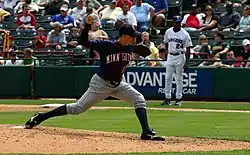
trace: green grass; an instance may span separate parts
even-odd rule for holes
[[[241,102],[237,103],[238,102],[183,102],[183,105],[179,108],[186,108],[205,109],[211,109],[230,110],[250,110],[250,103],[244,102],[245,103]],[[64,104],[68,103],[75,102],[74,100],[0,100],[0,104],[9,104],[28,105],[38,105],[55,103]],[[118,100],[106,100],[104,101],[99,103],[95,106],[110,106],[115,107],[113,106],[120,107],[126,107],[131,106],[131,104]],[[147,104],[148,107],[154,107],[163,108],[161,107],[167,108],[171,107],[172,109],[172,106],[160,106],[161,102],[152,101],[148,101]],[[177,108],[179,107],[174,107]]]
[[[224,113],[202,112],[187,112],[163,111],[149,110],[148,112],[150,124],[160,135],[169,136],[176,136],[199,137],[215,138],[220,139],[243,140],[250,141],[250,114],[244,113]],[[137,119],[135,115],[133,110],[91,110],[76,116],[68,116],[53,118],[43,123],[42,125],[47,126],[80,129],[110,131],[122,132],[135,133],[139,134],[141,130]],[[0,124],[23,124],[33,113],[28,112],[22,113],[24,112],[2,112],[0,115]]]
[[[165,153],[155,153],[157,152],[153,153],[151,152],[149,153],[136,153],[120,154],[122,153],[116,154],[66,154],[69,155],[248,155],[250,154],[250,150],[242,150],[238,151],[226,151],[210,152],[191,152],[175,153],[169,153],[171,152]],[[27,155],[44,155],[42,154],[24,154]],[[24,155],[22,154],[6,154],[9,155]],[[57,154],[52,154],[55,155]]]

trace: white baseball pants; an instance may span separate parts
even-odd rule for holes
[[[171,97],[172,83],[174,74],[175,72],[176,90],[176,99],[180,99],[182,98],[183,84],[183,73],[184,69],[183,68],[185,64],[186,59],[185,54],[176,55],[176,56],[168,54],[166,65],[166,70],[165,87],[165,95],[166,99],[171,99]]]

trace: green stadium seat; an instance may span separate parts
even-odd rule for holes
[[[190,31],[188,32],[191,38],[191,39],[195,39],[200,38],[198,37],[204,33],[205,32],[199,31]]]
[[[217,31],[206,31],[205,34],[208,39],[213,39],[216,32]]]
[[[4,23],[16,23],[17,19],[17,17],[15,16],[9,16],[6,18],[5,19],[3,22]]]
[[[119,36],[119,31],[115,30],[111,30],[107,31],[108,30],[104,31],[107,33],[110,39],[117,39]]]
[[[52,26],[51,28],[50,23],[38,23],[38,27],[42,27],[46,30],[52,30]]]
[[[36,16],[37,23],[49,23],[51,18],[51,16],[49,15],[45,16]]]
[[[230,39],[234,38],[234,36],[235,32],[233,31],[222,31],[221,33],[223,34],[226,39]]]
[[[24,31],[22,34],[21,38],[24,39],[29,40],[33,40],[34,38],[37,34],[36,32],[32,32]]]
[[[26,40],[20,39],[18,40],[14,40],[14,42],[19,49],[30,48],[34,47],[33,46],[33,40]]]
[[[250,39],[250,32],[236,32],[235,34],[234,32],[234,37],[232,38],[237,39],[243,39],[241,40],[246,39]]]

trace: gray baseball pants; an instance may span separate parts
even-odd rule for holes
[[[128,102],[133,103],[133,104],[135,108],[146,108],[146,105],[145,101],[144,96],[130,85],[124,82],[122,82],[116,87],[115,88],[106,81],[96,74],[91,78],[88,89],[76,103],[67,104],[67,113],[70,114],[78,114],[83,112],[89,109],[95,104],[101,101],[110,96],[114,97],[121,100]]]

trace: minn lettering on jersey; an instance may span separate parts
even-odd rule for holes
[[[128,53],[118,53],[114,54],[111,54],[107,56],[106,57],[106,64],[112,63],[113,62],[124,61],[128,62],[126,61],[131,61],[132,59],[132,55]],[[120,59],[121,57],[121,61]]]

